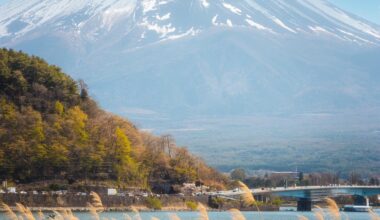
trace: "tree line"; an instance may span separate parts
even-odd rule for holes
[[[96,180],[112,180],[122,185],[135,186],[150,188],[155,185],[166,184],[172,185],[199,180],[208,184],[222,187],[226,180],[224,176],[208,166],[199,158],[189,153],[186,148],[178,147],[171,136],[158,137],[146,132],[139,131],[137,127],[126,119],[107,112],[98,107],[97,103],[89,97],[87,87],[83,81],[77,82],[63,72],[59,67],[49,64],[39,57],[29,56],[25,53],[6,49],[0,49],[0,178],[25,183],[36,181],[55,179],[66,179],[73,181],[85,178]]]

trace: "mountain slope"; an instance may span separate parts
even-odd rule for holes
[[[299,151],[305,146],[322,145],[321,154],[329,154],[334,147],[345,146],[350,149],[354,146],[363,146],[365,137],[377,144],[378,134],[379,85],[380,27],[344,11],[323,0],[268,0],[210,1],[206,0],[80,1],[31,1],[15,0],[0,8],[0,45],[25,50],[61,65],[76,78],[84,78],[89,84],[99,102],[109,110],[130,117],[142,127],[157,133],[174,133],[179,141],[209,159],[215,165],[221,166],[225,162],[214,159],[223,157],[231,147],[242,148],[246,152],[258,152],[274,146],[281,148],[292,145]],[[258,164],[278,168],[283,162],[273,161],[265,155]],[[347,164],[325,165],[322,169],[345,169]],[[254,165],[239,159],[242,155],[235,157],[240,163],[227,162],[232,166]],[[280,157],[278,150],[273,150],[270,157]],[[294,162],[311,168],[307,161],[298,161]],[[282,168],[287,169],[295,168],[293,164]],[[214,149],[223,149],[210,156]],[[355,144],[348,143],[350,138],[354,139]]]

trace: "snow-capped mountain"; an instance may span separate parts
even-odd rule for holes
[[[11,47],[41,56],[51,62],[62,66],[66,72],[77,78],[83,78],[101,105],[114,112],[130,117],[142,127],[161,133],[173,133],[180,141],[214,162],[221,154],[207,154],[205,149],[216,147],[241,147],[262,146],[275,142],[276,146],[286,146],[294,139],[297,146],[304,146],[309,137],[333,137],[337,134],[374,134],[370,137],[378,140],[380,116],[380,27],[334,6],[325,0],[12,0],[0,7],[0,46]],[[331,146],[343,144],[334,139]]]
[[[56,1],[52,0],[15,0],[0,7],[0,34],[3,38],[15,40],[42,29],[46,31],[59,31],[68,32],[89,41],[96,41],[116,31],[122,36],[132,36],[141,43],[154,40],[172,40],[187,36],[193,36],[212,27],[239,28],[250,28],[273,34],[315,34],[326,35],[347,41],[356,41],[362,43],[378,43],[380,39],[380,31],[362,19],[351,15],[322,0],[241,0],[237,1],[219,0],[125,0],[83,0],[79,1],[67,0]]]

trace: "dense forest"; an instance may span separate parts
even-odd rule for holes
[[[190,154],[186,148],[177,147],[173,139],[169,136],[158,137],[138,130],[132,123],[125,119],[107,112],[99,108],[96,102],[89,97],[87,85],[82,81],[77,82],[62,72],[59,67],[47,64],[43,59],[20,52],[6,49],[0,49],[0,180],[9,180],[22,183],[27,183],[44,180],[60,179],[77,180],[85,178],[95,180],[112,180],[119,184],[149,188],[159,184],[178,184],[199,180],[209,185],[222,186],[225,180],[224,176],[208,166],[200,159]]]

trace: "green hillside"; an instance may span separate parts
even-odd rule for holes
[[[225,180],[223,176],[208,166],[203,161],[189,153],[186,148],[177,147],[170,136],[158,137],[140,131],[130,122],[125,119],[104,111],[97,106],[96,102],[89,97],[87,88],[83,81],[78,83],[62,72],[59,67],[50,65],[40,58],[6,49],[0,49],[0,178],[22,183],[27,183],[44,180],[59,179],[66,179],[74,181],[86,178],[93,180],[113,180],[119,184],[134,186],[152,187],[158,183],[173,184],[179,184],[190,181],[201,180],[208,184],[221,186]]]

